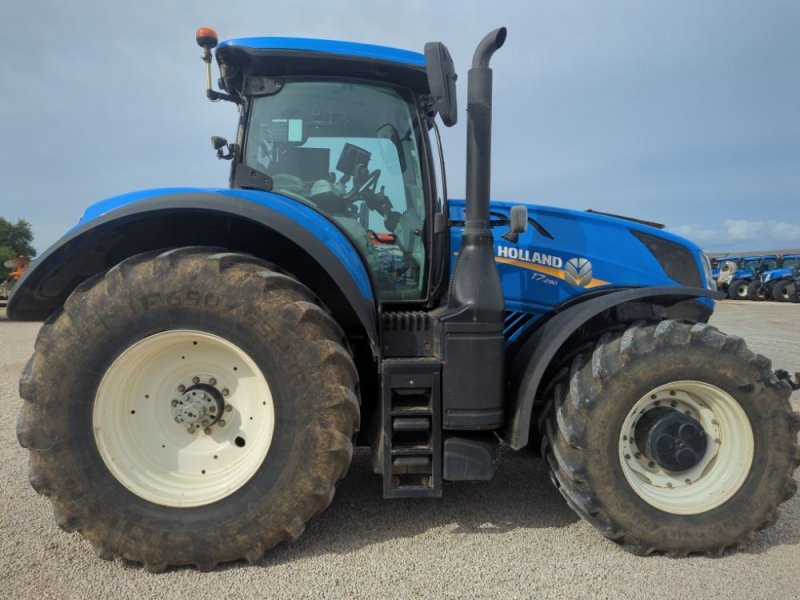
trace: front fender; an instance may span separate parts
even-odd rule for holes
[[[511,382],[506,404],[506,427],[502,437],[515,450],[525,447],[528,442],[534,404],[546,371],[567,340],[583,325],[596,316],[616,306],[631,302],[643,302],[669,307],[694,298],[723,298],[724,294],[706,289],[664,286],[665,287],[637,288],[613,292],[586,300],[560,311],[532,334],[520,349],[510,371]],[[705,314],[706,320],[712,311],[707,305],[697,302],[693,309],[697,315]]]
[[[89,208],[76,226],[38,258],[15,287],[7,308],[8,318],[18,320],[42,320],[60,307],[75,287],[87,278],[112,266],[128,256],[154,249],[193,245],[217,246],[250,253],[272,261],[293,274],[308,273],[312,281],[303,280],[327,303],[342,304],[341,296],[357,318],[366,333],[374,354],[378,354],[377,309],[369,273],[359,253],[346,235],[335,224],[313,208],[274,193],[246,190],[177,188],[141,191],[104,200]]]

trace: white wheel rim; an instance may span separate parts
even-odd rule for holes
[[[238,346],[218,336],[194,330],[171,330],[144,338],[127,349],[114,361],[102,379],[95,398],[93,413],[94,436],[101,457],[116,479],[137,496],[160,505],[175,507],[189,507],[206,505],[227,497],[251,479],[266,458],[273,436],[275,419],[273,399],[267,380],[255,362]],[[201,421],[199,430],[190,434],[188,423],[175,421],[195,413],[179,413],[173,401],[184,399],[184,394],[201,390],[194,385],[209,386],[218,392],[208,394],[207,409],[206,420],[218,419],[205,431]],[[225,404],[220,418],[216,409],[221,400]]]
[[[693,381],[677,381],[656,388],[641,398],[632,408],[624,422],[619,436],[619,459],[626,479],[636,494],[652,506],[668,513],[684,515],[697,514],[711,510],[727,502],[742,486],[751,468],[755,447],[752,429],[746,414],[737,401],[725,391],[708,383]],[[681,471],[667,471],[643,454],[633,438],[638,420],[648,411],[657,407],[669,407],[690,414],[705,430],[707,445],[703,459],[692,468]]]

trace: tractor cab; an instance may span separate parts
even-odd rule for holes
[[[742,258],[739,265],[739,269],[734,276],[735,279],[748,279],[759,278],[761,274],[767,271],[773,270],[779,268],[779,260],[777,255],[763,255],[761,256],[747,256]]]
[[[321,211],[349,236],[369,267],[378,298],[385,301],[421,301],[427,297],[430,272],[426,258],[433,241],[429,219],[436,196],[429,168],[431,161],[428,133],[433,123],[424,54],[357,43],[307,39],[264,37],[224,41],[216,52],[222,76],[220,82],[226,94],[216,94],[239,104],[242,116],[236,143],[229,154],[232,159],[231,187],[271,190]]]

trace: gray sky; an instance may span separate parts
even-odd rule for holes
[[[4,139],[0,152],[0,217],[30,219],[36,232],[35,245],[41,252],[74,224],[88,203],[131,190],[167,186],[226,186],[229,163],[215,159],[208,140],[211,134],[233,137],[237,112],[227,103],[210,104],[204,97],[204,74],[193,32],[202,24],[215,27],[221,38],[272,35],[343,39],[421,50],[427,41],[442,40],[451,48],[460,77],[459,101],[463,111],[466,75],[475,43],[492,27],[507,25],[509,40],[493,61],[495,85],[493,155],[493,198],[612,212],[663,222],[712,251],[800,247],[800,0],[564,0],[492,1],[352,0],[247,2],[236,0],[195,1],[28,0],[4,4],[0,29],[5,51],[0,66],[0,118]],[[444,134],[451,197],[464,197],[465,118]]]

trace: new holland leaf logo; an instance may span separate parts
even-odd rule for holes
[[[566,262],[564,269],[565,273],[565,279],[569,284],[580,287],[584,287],[592,281],[592,263],[588,260],[584,258],[572,258]]]
[[[601,279],[594,278],[592,263],[584,258],[573,258],[566,262],[559,256],[529,248],[520,248],[499,244],[495,250],[495,262],[537,272],[556,280],[564,281],[573,286],[588,289],[600,286],[609,285],[609,282]],[[542,281],[541,278],[534,281]]]

